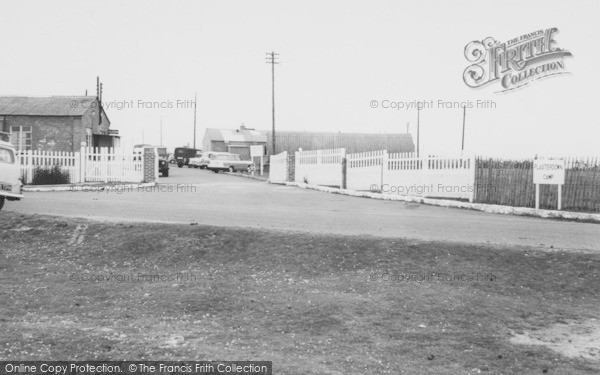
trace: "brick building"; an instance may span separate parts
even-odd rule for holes
[[[89,96],[53,96],[51,97],[0,97],[0,130],[10,134],[10,140],[18,150],[77,151],[84,145],[90,147],[119,147],[119,138],[116,131],[110,129],[110,122],[97,97]]]

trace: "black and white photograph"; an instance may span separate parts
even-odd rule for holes
[[[398,0],[279,0],[0,0],[0,343],[0,375],[310,375],[442,374],[447,375],[600,374],[600,51],[590,43],[600,34],[600,1]]]

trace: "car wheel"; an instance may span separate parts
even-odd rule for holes
[[[212,171],[215,173],[218,173],[220,171],[216,169]]]
[[[5,201],[5,197],[4,196],[0,196],[0,211],[4,205]]]
[[[235,170],[233,166],[230,166],[228,169],[229,172],[231,173],[235,172]]]
[[[178,167],[181,168],[183,167],[183,163],[178,163]]]
[[[202,165],[201,164],[200,169],[206,169],[206,166]]]
[[[251,165],[248,165],[247,170],[248,173],[251,173],[253,168],[252,167]]]
[[[197,169],[199,167],[196,165],[192,166]]]

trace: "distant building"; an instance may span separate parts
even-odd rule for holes
[[[345,148],[347,153],[352,153],[387,149],[391,153],[415,152],[415,147],[412,136],[408,133],[353,133],[297,131],[276,131],[276,153],[287,151],[291,154],[300,148],[307,150]],[[218,151],[235,153],[250,158],[249,146],[254,145],[264,145],[267,155],[272,154],[271,132],[251,129],[241,126],[239,130],[207,129],[203,141],[203,151]]]
[[[346,153],[355,153],[369,151],[386,150],[390,153],[402,153],[415,151],[415,145],[411,134],[407,133],[358,133],[326,132],[296,131],[275,131],[276,145],[276,154],[285,151],[292,153],[301,148],[305,150],[330,149],[345,148]],[[265,132],[267,139],[267,150],[268,154],[272,154],[272,139],[271,132]]]
[[[121,143],[116,131],[110,129],[110,122],[97,97],[89,96],[53,96],[51,97],[0,97],[0,130],[10,133],[10,141],[19,150],[76,151],[84,145],[91,147],[118,147]]]
[[[266,132],[249,129],[242,125],[239,129],[223,129],[207,128],[203,139],[202,146],[202,151],[211,151],[228,152],[239,155],[245,160],[250,159],[250,146],[255,145],[261,145],[266,146],[267,140]]]

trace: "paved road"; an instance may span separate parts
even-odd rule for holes
[[[158,186],[144,191],[131,190],[120,192],[64,192],[26,193],[26,199],[20,202],[7,202],[5,209],[9,211],[114,220],[211,224],[222,226],[253,227],[268,229],[301,231],[305,232],[413,238],[423,240],[446,240],[460,242],[520,245],[559,249],[600,250],[600,225],[491,214],[480,212],[344,196],[265,183],[196,169],[172,168],[170,178],[161,178]]]

